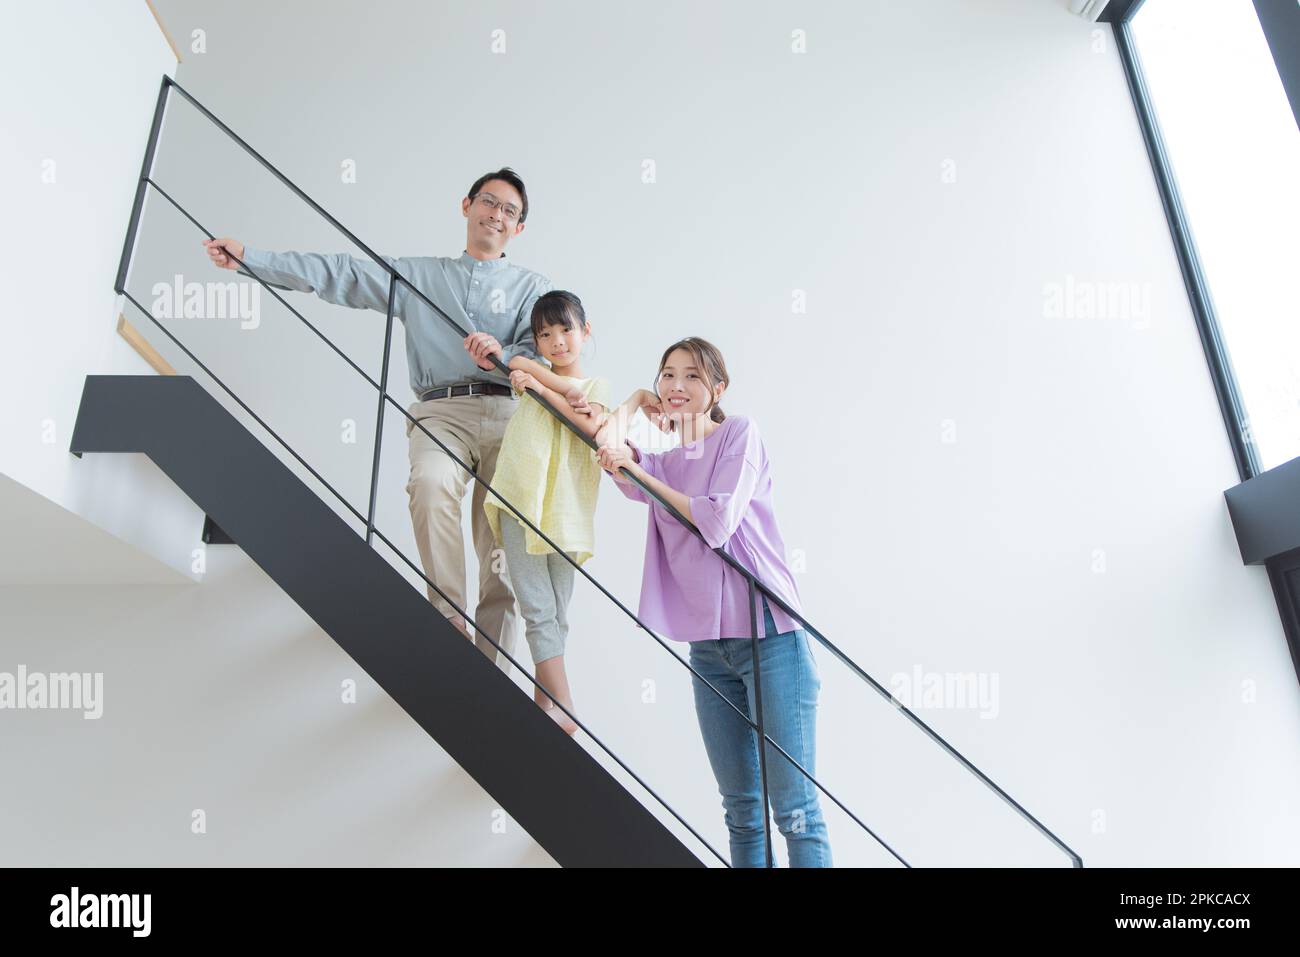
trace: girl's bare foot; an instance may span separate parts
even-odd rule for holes
[[[548,715],[569,735],[574,735],[579,726],[563,711],[552,703],[548,701],[549,708],[545,709]],[[572,706],[567,704],[566,705],[571,711]]]
[[[563,656],[555,656],[539,662],[536,667],[537,680],[540,686],[534,690],[535,703],[546,712],[568,734],[572,736],[578,728],[578,724],[554,703],[558,702],[571,713],[574,709],[564,668]],[[544,687],[549,690],[554,699],[540,689]]]
[[[552,718],[567,734],[572,735],[576,732],[578,725],[549,699],[543,696],[543,700],[535,700],[536,704]],[[572,711],[572,702],[563,702],[564,707]]]

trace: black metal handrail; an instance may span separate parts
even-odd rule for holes
[[[470,619],[467,613],[462,609],[438,586],[427,577],[406,555],[335,489],[298,453],[187,347],[164,326],[129,293],[123,290],[121,294],[142,312],[192,361],[219,386],[249,415],[345,506],[359,521],[367,523],[367,533],[376,536],[404,561],[458,613],[464,617],[516,667],[527,677],[532,678],[518,662]],[[560,705],[545,687],[534,680],[535,684],[591,737],[593,741],[685,827],[724,864],[728,863],[719,852],[607,745],[574,715]]]
[[[365,526],[368,545],[377,536],[477,631],[525,675],[724,864],[729,863],[705,839],[597,737],[461,609],[374,525],[384,402],[390,403],[550,546],[735,711],[739,717],[904,866],[912,866],[764,732],[759,667],[756,593],[761,592],[811,633],[858,677],[865,681],[1069,857],[1074,867],[1082,867],[1080,856],[883,687],[770,588],[723,549],[709,546],[696,526],[631,472],[620,471],[747,581],[751,607],[751,647],[754,653],[757,723],[744,714],[629,609],[466,464],[386,391],[397,285],[401,283],[446,322],[463,340],[469,333],[387,261],[373,251],[169,76],[163,76],[114,289],[139,309],[350,511]],[[379,383],[374,380],[264,280],[235,256],[234,261],[320,338],[380,393],[368,512],[363,516],[203,363],[125,289],[147,188],[153,188],[211,240],[216,237],[151,178],[169,91],[173,88],[201,113],[304,202],[348,238],[390,277],[383,364]],[[527,393],[592,450],[598,446],[537,392],[527,388]],[[767,808],[766,748],[759,747],[767,862],[772,862],[770,824]],[[495,354],[490,358],[498,371],[508,374],[509,368]]]
[[[373,506],[377,485],[377,473],[372,474],[371,495],[371,513],[365,517],[339,492],[329,483],[285,440],[260,417],[228,386],[170,331],[150,313],[128,292],[124,290],[120,293],[143,313],[207,375],[219,386],[333,495],[341,502],[356,519],[366,524],[368,545],[375,535],[400,558],[458,614],[516,667],[562,711],[572,719],[607,753],[698,839],[726,865],[726,859],[678,813],[638,776],[634,771],[579,719],[559,702],[550,691],[525,669],[490,635],[481,628],[467,612],[459,606],[435,583],[400,549],[373,524]],[[510,502],[494,490],[491,485],[441,441],[416,420],[384,390],[382,399],[391,403],[397,408],[418,428],[442,449],[452,461],[467,471],[474,480],[484,485],[492,494],[558,553],[563,554],[558,545]],[[758,725],[721,694],[715,686],[673,652],[663,639],[641,621],[639,617],[629,609],[588,572],[575,564],[576,568],[604,594],[658,642],[675,659],[703,681],[711,691],[729,705],[740,718],[757,731],[761,726],[761,710],[758,715],[760,720]],[[826,795],[834,803],[906,867],[910,865],[854,813],[780,746],[765,734],[764,739],[779,753]],[[372,385],[379,385],[345,355],[313,325],[284,300],[278,293],[241,261],[231,256],[288,309],[342,356],[350,365]],[[167,199],[172,205],[210,238],[216,238],[211,233],[150,178],[145,181]],[[386,342],[391,342],[391,324],[386,333]],[[392,317],[392,302],[388,310],[390,324]],[[390,295],[394,286],[390,282]],[[375,442],[380,442],[378,433]],[[566,560],[573,561],[565,555]]]

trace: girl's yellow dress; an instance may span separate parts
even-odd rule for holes
[[[558,545],[562,551],[574,553],[575,561],[581,566],[594,552],[594,515],[602,474],[594,452],[541,404],[517,389],[521,399],[504,432],[491,487]],[[561,377],[582,387],[587,400],[609,408],[609,383],[604,377]],[[496,543],[501,546],[500,514],[518,518],[489,491],[483,505]],[[546,554],[554,550],[525,524],[526,549],[529,554]]]

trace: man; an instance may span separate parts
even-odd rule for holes
[[[397,286],[394,312],[405,324],[411,387],[418,400],[410,406],[410,414],[485,480],[491,481],[505,427],[519,399],[489,357],[495,355],[508,366],[512,359],[537,359],[529,324],[533,303],[552,287],[547,277],[509,262],[504,251],[509,240],[523,232],[530,205],[522,179],[508,167],[480,176],[460,203],[466,222],[466,249],[459,257],[383,258],[470,334],[462,342],[452,327],[400,281]],[[466,608],[466,576],[461,508],[466,485],[474,480],[425,434],[408,421],[410,472],[407,488],[412,524],[425,574],[461,608]],[[213,264],[248,275],[250,270],[277,288],[310,292],[331,303],[387,313],[390,276],[378,263],[341,254],[277,253],[248,247],[231,237],[204,241]],[[484,484],[474,481],[471,524],[480,570],[475,623],[513,657],[523,627],[504,562],[494,561],[494,540],[482,505],[487,494]],[[471,634],[465,621],[430,587],[428,596],[440,612],[508,673],[510,665],[481,634]],[[556,377],[542,383],[564,395],[572,385]]]

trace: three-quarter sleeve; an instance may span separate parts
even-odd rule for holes
[[[719,459],[708,494],[689,498],[690,517],[710,547],[722,547],[739,526],[758,485],[759,469],[742,454],[727,455]]]
[[[734,432],[724,453],[719,456],[710,479],[708,493],[689,497],[690,517],[709,546],[715,548],[723,546],[740,525],[759,486],[763,458],[761,440],[756,426],[746,418],[742,427]]]

